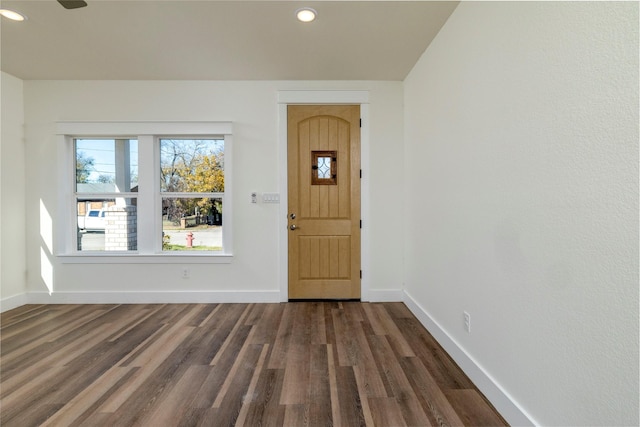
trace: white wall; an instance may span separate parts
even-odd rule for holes
[[[375,210],[372,214],[371,235],[376,247],[371,249],[370,290],[375,291],[392,291],[400,295],[402,264],[402,236],[381,221],[397,214],[402,195],[397,191],[402,179],[402,170],[403,94],[401,82],[271,82],[80,81],[25,81],[27,159],[27,221],[40,227],[27,227],[28,291],[34,295],[53,289],[53,296],[38,301],[148,301],[153,298],[168,299],[161,294],[170,292],[172,301],[208,300],[227,301],[250,301],[279,300],[279,273],[278,247],[279,204],[250,204],[250,192],[287,192],[278,187],[279,169],[287,166],[278,164],[278,113],[277,94],[279,90],[345,89],[370,91],[370,158],[373,165],[384,168],[391,178],[387,180],[375,177],[369,199]],[[57,176],[55,122],[60,121],[232,121],[234,128],[234,258],[231,264],[190,265],[190,279],[181,279],[182,265],[96,264],[64,264],[52,252],[56,245],[55,224],[59,221],[56,178]]]
[[[1,85],[0,94],[1,102],[0,189],[0,310],[10,309],[25,303],[26,281],[26,254],[24,232],[26,224],[25,217],[25,154],[23,136],[24,108],[23,101],[23,85],[22,81],[2,71],[0,78]]]
[[[369,200],[369,218],[364,217],[364,224],[370,237],[367,249],[371,255],[370,271],[363,271],[363,277],[371,283],[370,294],[377,300],[388,300],[399,301],[402,297],[403,255],[403,237],[401,232],[403,196],[402,190],[404,182],[403,168],[404,158],[404,135],[403,131],[404,115],[402,83],[398,83],[399,91],[395,92],[396,84],[387,83],[383,88],[371,92],[371,112],[370,116],[371,136],[371,150],[369,170],[363,171],[363,176],[368,179],[371,196]],[[382,103],[386,108],[379,108]]]
[[[405,81],[406,297],[420,314],[442,328],[436,332],[465,353],[463,363],[473,362],[540,425],[638,425],[638,2],[462,2]],[[463,310],[471,314],[471,334],[466,333],[463,326]],[[523,422],[513,410],[512,422]]]

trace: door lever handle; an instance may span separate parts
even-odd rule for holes
[[[289,227],[291,231],[294,231],[299,228],[294,224]]]

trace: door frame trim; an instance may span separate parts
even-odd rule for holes
[[[287,227],[288,203],[287,197],[288,191],[287,173],[288,169],[287,152],[288,137],[287,130],[287,106],[295,104],[316,105],[324,104],[329,105],[349,104],[360,105],[360,115],[362,120],[361,131],[361,167],[362,171],[361,188],[361,217],[362,221],[361,238],[361,268],[363,272],[361,283],[361,301],[370,301],[369,290],[370,283],[367,274],[370,270],[369,231],[370,194],[368,174],[370,162],[369,155],[369,140],[370,136],[369,119],[369,91],[357,90],[282,90],[277,93],[278,115],[278,153],[280,206],[278,218],[278,250],[279,254],[278,277],[280,292],[280,301],[284,302],[288,301],[288,231]]]

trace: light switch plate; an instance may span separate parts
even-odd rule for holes
[[[279,193],[263,193],[263,203],[279,203],[280,201],[280,197]]]

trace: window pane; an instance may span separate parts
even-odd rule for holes
[[[222,251],[222,198],[162,198],[163,251],[184,251],[188,250],[211,251]]]
[[[79,251],[126,251],[137,250],[137,199],[133,198],[103,199],[78,199],[76,200],[77,220],[77,242]]]
[[[216,139],[194,140],[188,139],[160,139],[161,159],[161,192],[224,192],[224,139]]]
[[[318,157],[317,162],[318,160],[318,166],[317,164],[318,172],[318,178],[321,179],[330,179],[331,177],[331,158],[329,157]]]
[[[134,139],[75,139],[76,193],[100,193],[137,192],[138,170],[138,142]]]

